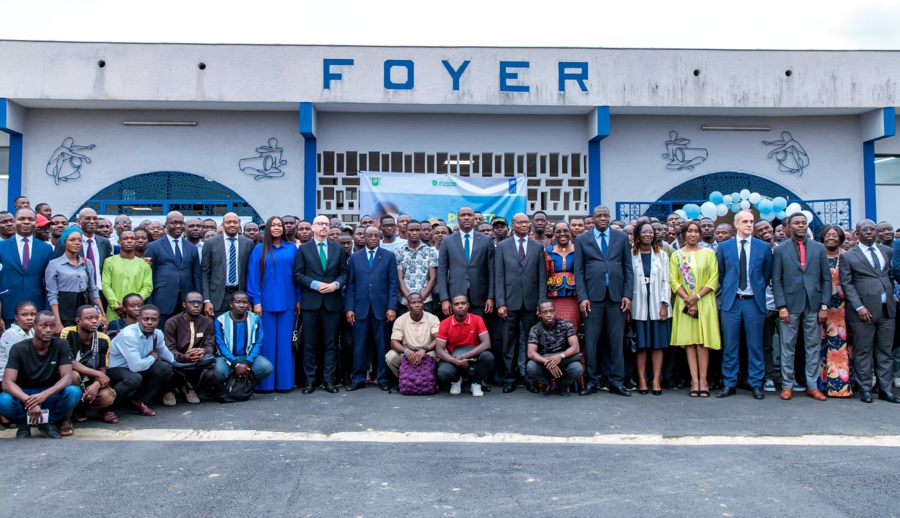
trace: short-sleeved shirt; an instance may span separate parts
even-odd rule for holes
[[[84,364],[88,362],[91,356],[92,343],[84,343],[81,339],[78,332],[77,326],[63,328],[59,338],[67,341],[71,350],[72,360]],[[110,339],[105,333],[97,332],[98,352],[98,363],[97,368],[108,367],[108,362]]]
[[[472,346],[477,346],[479,343],[479,336],[483,333],[488,333],[483,320],[479,315],[467,314],[466,318],[463,322],[459,322],[454,314],[440,323],[438,334],[438,339],[447,341],[447,349],[451,355],[455,347]]]
[[[415,251],[411,248],[407,242],[395,250],[398,269],[403,271],[403,281],[410,293],[422,293],[429,282],[429,269],[438,267],[438,252],[433,248],[421,243]],[[407,301],[404,295],[399,295],[399,303],[406,305]],[[428,302],[432,300],[432,292],[423,301]]]
[[[59,369],[60,365],[71,365],[71,351],[67,341],[57,338],[51,338],[50,346],[44,356],[38,354],[33,344],[33,339],[28,339],[13,345],[10,351],[7,369],[14,369],[18,371],[16,383],[22,389],[48,388],[54,385],[60,380]]]
[[[555,354],[563,352],[569,348],[568,342],[568,338],[577,335],[573,325],[566,320],[557,318],[553,327],[549,328],[541,321],[531,328],[528,338],[528,343],[533,343],[538,345],[538,354]],[[542,329],[544,333],[544,345],[542,347],[541,334]]]
[[[406,313],[398,318],[394,324],[391,336],[391,340],[398,340],[404,347],[416,350],[426,347],[431,343],[434,337],[438,334],[441,323],[437,317],[430,313],[424,312],[422,318],[417,322],[411,318],[410,313]]]

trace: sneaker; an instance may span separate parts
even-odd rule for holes
[[[176,404],[176,399],[174,393],[171,392],[167,392],[163,397],[163,405],[166,406],[175,406]]]
[[[31,427],[27,423],[23,421],[24,422],[17,423],[17,427],[16,438],[18,439],[27,438],[31,438]]]
[[[461,378],[455,382],[452,382],[450,388],[450,394],[453,395],[457,395],[461,394],[462,382],[462,378]]]
[[[900,377],[895,377],[893,380],[894,387],[896,388],[900,388]]]
[[[807,387],[798,383],[794,383],[792,390],[794,391],[805,392],[807,389]]]
[[[475,383],[471,383],[471,392],[474,397],[481,397],[484,395],[480,384]]]
[[[765,392],[774,392],[776,391],[776,387],[773,381],[769,379],[766,379],[763,388]]]

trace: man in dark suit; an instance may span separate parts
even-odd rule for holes
[[[0,263],[2,263],[2,275],[8,291],[0,294],[3,321],[7,326],[13,324],[15,317],[15,308],[18,303],[27,300],[34,302],[38,311],[47,309],[47,296],[44,281],[44,272],[49,262],[53,257],[53,248],[48,244],[34,239],[33,234],[36,223],[36,215],[32,209],[25,207],[16,211],[15,218],[16,233],[13,237],[0,242]]]
[[[807,396],[823,402],[828,398],[815,387],[821,368],[821,324],[825,322],[832,291],[831,274],[824,245],[806,237],[808,221],[803,213],[794,213],[786,219],[784,225],[791,237],[774,248],[772,272],[773,294],[780,318],[782,387],[781,399],[790,401],[795,380],[795,351],[798,333],[802,327],[806,357],[805,373],[807,385]]]
[[[599,381],[598,370],[598,348],[602,338],[606,346],[603,354],[609,366],[609,392],[624,396],[631,396],[630,391],[623,387],[624,369],[624,338],[625,314],[630,308],[634,287],[634,275],[629,240],[626,233],[609,228],[610,213],[607,207],[599,206],[593,210],[593,229],[578,236],[575,241],[574,268],[577,294],[581,312],[585,319],[585,336],[586,384],[580,395],[584,396],[596,393]]]
[[[326,392],[337,394],[338,390],[334,385],[334,375],[337,363],[337,345],[340,318],[343,307],[341,289],[346,283],[348,275],[348,268],[342,245],[327,240],[330,223],[326,216],[317,216],[312,224],[313,238],[300,246],[295,258],[293,274],[294,281],[301,286],[301,316],[303,323],[304,370],[306,378],[303,394],[312,394],[315,389],[314,383],[317,369],[317,344],[321,338],[324,349],[324,366],[323,375]]]
[[[445,316],[451,315],[451,298],[457,295],[467,295],[470,302],[469,313],[481,316],[492,313],[494,308],[494,257],[495,249],[493,241],[490,237],[474,231],[474,211],[469,207],[462,207],[457,214],[458,230],[442,241],[439,252],[438,271],[438,290],[440,294],[442,311]]]
[[[349,276],[345,292],[344,306],[347,322],[353,326],[353,340],[354,346],[352,379],[346,390],[351,391],[365,388],[367,365],[367,355],[370,343],[369,336],[373,337],[377,362],[377,381],[380,389],[385,391],[391,389],[385,356],[388,350],[387,340],[390,327],[396,317],[399,289],[399,280],[395,254],[378,246],[382,236],[377,227],[367,227],[365,234],[365,248],[352,254],[348,262]]]
[[[755,216],[749,211],[743,210],[735,214],[734,223],[737,237],[721,242],[716,252],[718,262],[719,274],[723,347],[722,370],[725,385],[716,397],[723,398],[736,394],[737,378],[739,368],[741,336],[746,336],[748,360],[748,379],[754,398],[764,399],[764,389],[765,363],[763,349],[763,334],[766,312],[766,290],[771,277],[772,255],[770,244],[752,237]]]
[[[528,237],[530,224],[528,216],[519,212],[512,217],[513,238],[499,242],[495,248],[494,281],[498,318],[503,319],[502,328],[502,337],[503,393],[509,393],[515,391],[517,377],[524,377],[527,358],[525,338],[537,321],[537,303],[546,296],[547,275],[543,249],[540,242]],[[529,389],[536,392],[537,388],[534,381],[529,379],[527,383]]]
[[[893,353],[894,363],[894,388],[900,388],[900,334],[896,330],[897,326],[895,322],[895,333]],[[895,282],[900,281],[900,239],[895,239],[892,243],[892,270]],[[900,320],[900,312],[898,312],[898,320]]]
[[[85,258],[94,265],[94,280],[95,286],[101,286],[101,275],[106,258],[113,256],[113,247],[109,240],[96,233],[99,220],[97,212],[90,208],[83,208],[78,214],[76,221],[81,229],[83,238],[83,246],[78,255]],[[65,244],[57,241],[55,248],[55,257],[59,257],[65,253]],[[106,300],[101,292],[101,300],[105,306]]]
[[[893,258],[891,249],[876,243],[876,224],[868,218],[855,224],[859,243],[842,254],[840,262],[840,281],[846,300],[845,317],[853,338],[854,360],[857,382],[861,390],[860,399],[867,404],[872,402],[871,392],[877,367],[877,379],[879,386],[879,399],[900,404],[900,398],[892,394],[891,381],[893,367],[892,346],[895,329],[896,306],[892,296],[894,275],[890,266]]]
[[[159,326],[164,328],[166,319],[182,312],[179,303],[189,291],[201,291],[200,258],[196,247],[184,238],[184,217],[180,212],[174,211],[166,215],[166,235],[145,246],[144,259],[150,259],[153,278],[154,289],[147,303],[157,306],[160,312]]]
[[[205,241],[201,254],[200,271],[205,314],[211,318],[230,310],[230,301],[234,292],[246,290],[246,275],[250,255],[256,243],[240,235],[240,218],[234,213],[228,213],[223,217],[222,224],[224,233]]]

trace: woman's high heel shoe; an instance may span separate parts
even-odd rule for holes
[[[652,394],[656,396],[660,396],[662,393],[662,391],[660,390],[654,390],[653,389]]]

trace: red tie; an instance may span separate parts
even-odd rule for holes
[[[22,262],[23,270],[27,270],[30,259],[30,253],[28,241],[28,237],[23,237],[23,243]]]
[[[801,269],[805,271],[806,257],[805,245],[805,241],[798,241],[799,250],[799,254]]]

